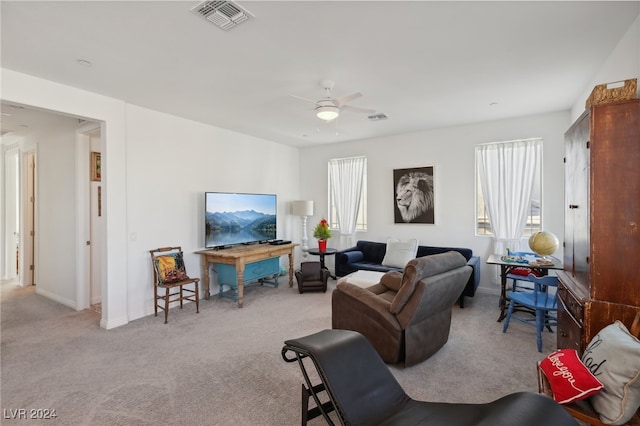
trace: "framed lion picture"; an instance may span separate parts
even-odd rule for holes
[[[394,187],[394,217],[395,223],[415,223],[434,224],[434,166],[428,166],[427,167],[400,169],[394,169],[393,173]]]

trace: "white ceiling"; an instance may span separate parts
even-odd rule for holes
[[[640,12],[640,1],[537,2],[335,1],[237,1],[256,17],[226,32],[189,10],[199,1],[2,1],[1,6],[2,67],[120,99],[141,106],[285,144],[303,146],[344,141],[569,109],[574,104]],[[346,111],[329,125],[314,117],[313,105],[287,95],[291,94],[316,100],[324,96],[319,84],[321,79],[335,80],[334,97],[358,91],[364,95],[350,105],[374,109],[390,118],[374,123],[365,114]],[[2,115],[2,129],[11,126],[20,131],[13,117]],[[91,68],[77,64],[78,58],[92,62]]]

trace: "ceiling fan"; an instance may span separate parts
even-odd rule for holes
[[[331,91],[334,86],[334,82],[330,80],[321,80],[320,84],[324,91],[325,97],[317,101],[312,100],[295,95],[289,95],[289,96],[317,105],[314,109],[318,118],[327,121],[331,121],[337,118],[342,110],[358,112],[369,114],[375,113],[375,110],[356,107],[348,105],[346,104],[362,96],[358,91],[347,95],[336,98],[332,98]]]

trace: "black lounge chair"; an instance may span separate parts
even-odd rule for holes
[[[322,415],[330,426],[334,424],[334,420],[343,425],[404,425],[456,426],[578,426],[577,422],[558,404],[548,397],[537,393],[523,392],[511,394],[486,404],[466,404],[427,402],[413,400],[406,394],[380,357],[363,335],[353,331],[332,329],[322,331],[302,338],[287,340],[282,350],[282,358],[288,362],[298,362],[306,383],[302,385],[302,424],[306,425],[307,421]],[[312,370],[308,373],[304,358],[312,359],[319,381],[316,385],[312,384],[310,374],[316,376]],[[309,410],[309,397],[313,398],[315,406]],[[287,352],[292,352],[294,356],[288,357]]]

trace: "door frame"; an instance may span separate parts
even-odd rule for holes
[[[76,163],[76,228],[76,310],[82,310],[90,307],[91,266],[91,250],[90,243],[91,237],[90,198],[90,154],[91,150],[90,143],[90,133],[101,130],[101,123],[92,121],[76,129],[76,145],[75,149]],[[104,289],[104,283],[100,283],[100,288]]]
[[[21,156],[22,170],[20,176],[21,181],[20,186],[21,202],[20,245],[20,286],[37,285],[37,240],[38,236],[37,227],[38,223],[37,200],[37,161],[38,155],[36,147],[22,151]],[[34,162],[29,162],[31,158]]]

